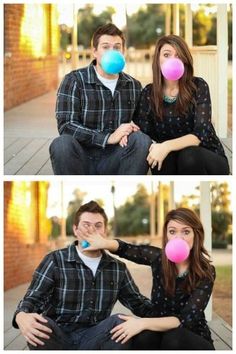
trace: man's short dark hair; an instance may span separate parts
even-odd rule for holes
[[[94,32],[92,39],[92,48],[93,46],[96,50],[97,49],[100,37],[103,35],[119,36],[122,40],[123,48],[125,47],[125,38],[123,32],[117,27],[113,24],[112,23],[108,23],[108,24],[101,26]]]
[[[105,226],[107,226],[108,220],[108,218],[104,210],[98,203],[94,201],[91,201],[87,203],[82,205],[78,210],[75,215],[74,221],[74,225],[76,225],[77,226],[80,220],[81,215],[86,212],[97,214],[101,214],[103,216],[104,220]]]

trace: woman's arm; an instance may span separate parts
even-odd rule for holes
[[[88,250],[106,249],[111,252],[116,254],[123,258],[125,258],[139,264],[151,265],[154,260],[158,262],[157,257],[161,254],[161,250],[158,247],[139,245],[133,245],[120,240],[109,240],[105,238],[98,234],[96,230],[93,232],[87,231],[87,233],[83,233],[83,238],[91,245],[85,249]]]
[[[204,311],[208,303],[212,293],[214,282],[206,278],[200,281],[196,288],[192,293],[189,298],[185,306],[181,309],[179,314],[176,315],[180,321],[180,326],[187,328],[192,329],[197,321],[204,316]],[[215,280],[215,269],[212,265],[212,275]]]
[[[177,138],[170,140],[168,140],[162,143],[152,144],[149,150],[149,153],[147,157],[147,160],[149,164],[152,168],[156,166],[158,163],[158,170],[160,170],[163,162],[167,155],[171,152],[180,150],[190,146],[197,146],[200,144],[200,140],[193,134],[187,134],[187,135]]]
[[[126,342],[131,338],[141,332],[145,330],[149,330],[153,331],[164,332],[177,327],[181,324],[178,318],[173,316],[169,317],[155,318],[135,318],[130,316],[120,315],[118,316],[125,321],[111,330],[111,334],[113,334],[112,339],[117,342],[121,342],[122,344]]]

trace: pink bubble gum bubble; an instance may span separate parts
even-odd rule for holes
[[[186,241],[183,240],[179,238],[178,238],[168,241],[165,248],[165,253],[168,259],[173,262],[175,263],[179,263],[187,259],[189,255],[190,251],[190,249]]]
[[[167,60],[161,65],[161,71],[163,75],[167,80],[171,80],[174,81],[179,79],[183,76],[184,72],[184,65],[183,63],[180,59],[176,58],[171,58]]]

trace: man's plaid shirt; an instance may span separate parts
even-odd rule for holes
[[[96,273],[95,278],[92,272],[83,262],[78,255],[75,242],[67,248],[51,252],[45,257],[34,273],[32,281],[23,299],[18,306],[13,319],[13,325],[16,327],[15,317],[18,312],[23,311],[29,313],[37,312],[42,313],[56,321],[59,324],[71,324],[76,323],[84,325],[93,325],[101,321],[110,316],[112,310],[117,300],[127,307],[138,316],[144,316],[153,307],[150,301],[140,293],[124,263],[104,252]]]
[[[123,123],[127,123],[131,121],[134,112],[140,96],[141,90],[141,83],[125,73],[120,73],[115,90],[114,97],[108,88],[104,86],[98,78],[95,71],[94,66],[96,62],[94,60],[88,67],[73,71],[65,76],[60,86],[57,94],[56,113],[58,128],[60,134],[68,134],[72,135],[81,143],[87,146],[92,146],[104,148],[110,135]]]

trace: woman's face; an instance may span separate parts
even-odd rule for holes
[[[180,238],[184,240],[188,243],[190,249],[192,249],[193,245],[194,237],[194,233],[193,229],[189,226],[185,224],[179,222],[175,220],[170,220],[168,224],[167,225],[167,237],[168,241],[176,238]]]
[[[164,44],[161,49],[160,52],[160,67],[167,59],[174,58],[178,58],[178,55],[176,51],[172,46],[168,44]]]

